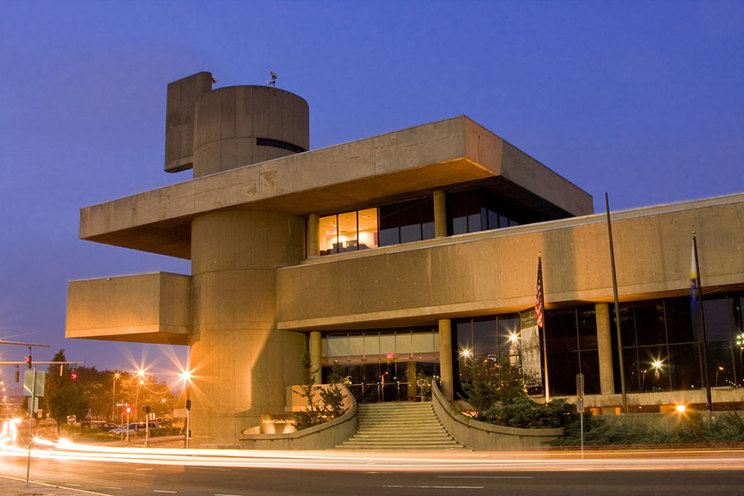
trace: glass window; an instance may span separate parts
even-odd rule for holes
[[[339,232],[337,248],[339,252],[343,252],[347,251],[356,250],[358,245],[357,230],[357,211],[338,214],[338,234]]]
[[[690,299],[687,297],[666,300],[665,304],[667,323],[667,330],[670,343],[675,343],[692,342],[696,341],[692,328],[690,312]]]
[[[712,387],[734,386],[736,381],[733,351],[728,342],[719,341],[707,344],[709,378]]]
[[[666,343],[666,337],[664,321],[663,301],[654,302],[635,305],[635,322],[638,345],[646,345]]]
[[[337,215],[320,217],[319,222],[319,247],[321,254],[337,253],[338,250],[334,251],[334,245],[338,247]]]
[[[703,305],[705,317],[705,329],[707,341],[726,340],[730,339],[729,323],[734,320],[734,309],[733,300],[725,297],[721,298],[704,300]],[[699,323],[699,315],[697,318]]]
[[[546,324],[548,341],[547,345],[549,352],[570,351],[578,350],[578,343],[576,329],[576,321],[575,310],[562,310],[551,312],[546,320]]]
[[[371,209],[360,210],[358,213],[358,237],[359,249],[369,248],[378,246],[377,208],[369,208]]]
[[[380,223],[379,240],[380,246],[386,246],[400,243],[398,212],[398,205],[384,205],[379,208],[379,225]]]
[[[401,243],[413,242],[421,240],[421,211],[420,206],[409,202],[401,206],[399,210],[400,236]]]
[[[483,318],[473,319],[472,325],[473,333],[473,351],[475,356],[483,358],[489,356],[500,355],[498,324],[496,317]]]
[[[578,321],[579,343],[581,350],[586,350],[597,349],[597,337],[595,311],[592,307],[592,309],[580,310],[578,313]]]
[[[671,376],[672,389],[679,390],[694,389],[698,389],[702,387],[702,383],[699,364],[699,359],[698,346],[692,344],[670,346],[669,372]]]

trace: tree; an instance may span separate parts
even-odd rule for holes
[[[497,405],[505,406],[527,397],[524,381],[517,367],[511,365],[508,359],[502,359],[497,362],[489,360],[471,362],[465,368],[462,386],[466,399],[476,412],[476,418],[484,418],[489,409]]]
[[[68,415],[74,415],[79,419],[85,418],[88,410],[88,403],[83,394],[82,388],[79,383],[75,384],[69,374],[64,373],[64,369],[59,365],[50,365],[48,368],[45,383],[45,394],[43,403],[51,416],[56,422],[58,434],[60,429],[61,424],[65,422]],[[63,350],[59,350],[54,356],[52,361],[59,362],[65,362],[66,358]]]
[[[316,389],[315,374],[316,370],[312,368],[312,363],[307,346],[303,358],[303,370],[304,380],[300,387],[300,391],[295,393],[305,400],[307,407],[303,410],[295,413],[296,427],[299,430],[339,417],[344,414],[347,409],[343,407],[344,393],[338,385],[346,380],[338,366],[334,367],[330,378],[331,386],[320,389]]]

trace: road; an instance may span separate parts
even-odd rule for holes
[[[625,495],[744,494],[744,451],[726,450],[589,452],[582,461],[576,452],[503,453],[381,452],[369,453],[333,451],[284,453],[280,452],[192,452],[184,457],[183,450],[131,450],[124,453],[98,453],[91,456],[66,452],[60,457],[32,459],[30,479],[73,490],[113,496],[168,495],[186,496],[321,495],[520,495],[581,495],[586,494]],[[6,452],[0,455],[0,473],[19,478],[25,477],[26,458]],[[150,458],[149,463],[130,463]],[[51,489],[43,494],[54,494]]]

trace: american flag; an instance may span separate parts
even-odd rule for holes
[[[544,325],[544,308],[543,289],[542,270],[541,259],[542,258],[538,257],[538,265],[537,282],[536,295],[535,310],[536,314],[537,324],[542,329]]]

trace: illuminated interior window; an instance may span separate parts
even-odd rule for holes
[[[328,254],[333,252],[334,244],[338,244],[337,215],[332,215],[319,218],[319,241],[321,254]]]
[[[378,233],[377,208],[369,208],[371,209],[361,210],[358,213],[358,219],[359,231],[358,235],[359,249],[361,249],[378,246]]]
[[[325,255],[359,250],[378,246],[377,207],[363,210],[347,212],[319,218],[319,234],[320,254]]]

